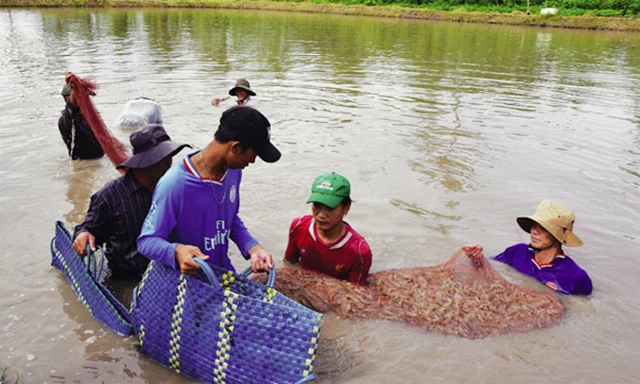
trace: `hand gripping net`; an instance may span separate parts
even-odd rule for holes
[[[112,163],[116,166],[128,159],[124,144],[111,134],[91,100],[90,96],[94,96],[97,85],[90,80],[86,78],[81,79],[74,74],[67,74],[67,80],[69,85],[73,90],[75,103],[79,106],[80,111],[96,137],[102,148]]]

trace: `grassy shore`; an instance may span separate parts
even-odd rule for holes
[[[451,11],[430,10],[422,8],[413,8],[397,6],[378,6],[348,5],[290,1],[246,0],[0,0],[0,7],[178,7],[260,10],[302,12],[397,18],[405,18],[457,22],[513,25],[545,27],[640,32],[640,19],[633,18],[582,16],[557,16],[534,14],[529,15],[524,12],[515,11],[511,13],[468,12],[463,8]]]

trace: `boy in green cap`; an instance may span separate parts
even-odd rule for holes
[[[372,262],[371,251],[365,239],[343,220],[351,208],[350,183],[346,178],[336,173],[328,173],[318,176],[313,183],[310,196],[307,203],[312,203],[312,215],[307,215],[294,219],[290,227],[289,241],[285,256],[285,261],[294,263],[298,262],[303,269],[319,272],[343,280],[347,280],[356,284],[364,285]]]

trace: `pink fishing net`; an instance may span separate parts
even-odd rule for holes
[[[111,134],[91,100],[90,97],[95,95],[95,90],[99,87],[88,78],[80,78],[70,72],[66,72],[66,79],[67,83],[73,90],[72,98],[78,106],[83,116],[93,132],[105,153],[113,164],[116,166],[128,159],[124,144]],[[127,170],[119,170],[123,173]]]
[[[384,319],[404,322],[431,331],[473,339],[483,338],[489,335],[525,331],[553,326],[560,321],[565,309],[560,299],[554,295],[534,292],[506,281],[489,263],[485,257],[470,259],[462,250],[454,254],[448,262],[436,266],[388,270],[370,275],[367,286],[359,286],[320,274],[295,268],[281,268],[277,270],[275,289],[304,305],[320,312],[333,311],[342,316],[354,319]]]

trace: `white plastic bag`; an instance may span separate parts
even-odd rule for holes
[[[141,97],[127,102],[123,112],[115,121],[114,126],[124,130],[134,131],[148,124],[162,124],[162,114],[160,104],[154,100],[147,98]]]

